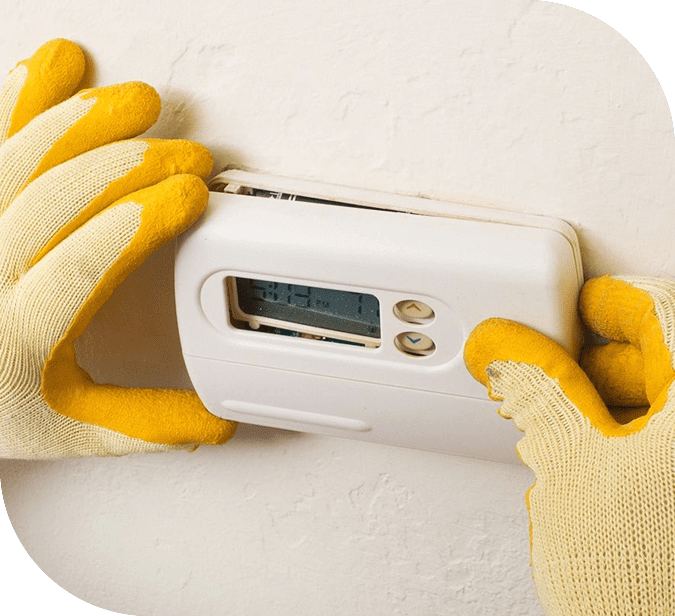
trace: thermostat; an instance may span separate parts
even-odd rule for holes
[[[568,223],[553,219],[229,169],[214,179],[205,215],[179,239],[176,256],[175,287],[178,324],[185,363],[196,392],[211,413],[227,419],[299,431],[314,432],[495,460],[517,461],[514,446],[520,434],[495,413],[497,406],[469,374],[463,363],[463,344],[474,327],[489,316],[517,320],[551,337],[576,355],[581,342],[576,305],[583,278],[577,238]]]

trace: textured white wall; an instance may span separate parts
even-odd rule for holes
[[[266,171],[560,217],[572,223],[580,235],[587,274],[634,273],[669,276],[675,271],[673,195],[673,128],[663,92],[649,67],[631,45],[603,23],[575,10],[537,0],[351,0],[147,1],[110,0],[106,2],[26,0],[3,7],[2,72],[50,37],[66,36],[82,44],[92,59],[88,85],[140,78],[156,86],[166,103],[155,135],[196,138],[212,148],[219,166],[232,162]],[[3,496],[12,523],[26,550],[49,577],[78,597],[103,608],[137,616],[300,614],[541,616],[529,575],[528,525],[523,496],[532,479],[526,468],[244,426],[230,445],[184,454],[46,463],[0,463]],[[80,346],[81,358],[97,377],[122,384],[185,385],[171,299],[171,249],[161,250],[123,285],[91,326]]]

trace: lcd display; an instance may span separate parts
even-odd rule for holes
[[[251,316],[271,319],[282,322],[308,326],[349,334],[374,338],[380,338],[380,308],[378,299],[374,295],[286,283],[236,277],[236,288],[239,311]]]

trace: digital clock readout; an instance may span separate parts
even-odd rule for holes
[[[350,334],[375,338],[380,338],[380,308],[378,299],[374,295],[287,283],[236,277],[236,283],[238,306],[241,311],[251,316],[267,318],[282,322],[308,326]]]

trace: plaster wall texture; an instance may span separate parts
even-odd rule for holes
[[[673,128],[665,97],[650,67],[621,35],[585,13],[541,0],[389,0],[201,2],[110,0],[106,2],[27,0],[4,4],[0,61],[3,72],[47,39],[61,35],[79,42],[90,56],[87,85],[138,79],[154,84],[164,99],[164,111],[153,135],[195,138],[213,149],[218,167],[231,163],[275,173],[558,217],[569,221],[579,233],[587,276],[611,273],[671,276],[675,270],[673,195]],[[29,554],[49,577],[82,600],[115,612],[145,616],[252,614],[541,616],[530,576],[528,524],[523,495],[533,479],[525,467],[245,426],[228,446],[184,454],[42,463],[0,462],[3,497],[15,530]],[[81,362],[99,379],[126,385],[189,386],[182,364],[172,308],[171,246],[154,255],[123,284],[86,332],[79,347]]]

